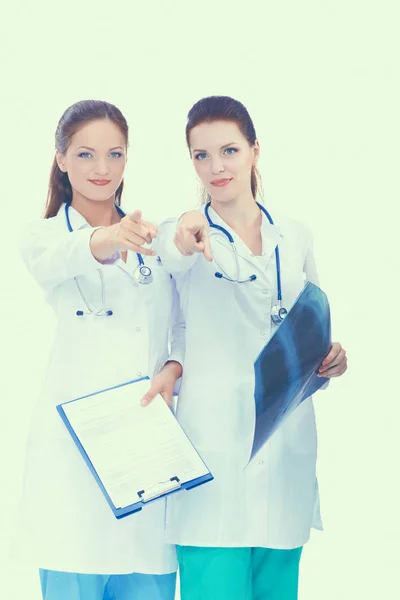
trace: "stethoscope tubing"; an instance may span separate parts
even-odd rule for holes
[[[209,214],[209,208],[212,202],[208,202],[205,207],[205,215],[209,224],[210,228],[217,230],[224,234],[232,245],[233,251],[236,256],[236,249],[233,237],[225,228],[221,226],[214,223],[211,218]],[[279,306],[282,301],[281,274],[280,257],[278,245],[275,249],[276,266],[277,286],[277,294]],[[256,202],[257,205],[263,213],[267,218],[271,225],[274,225],[273,219],[267,210],[260,203]]]
[[[95,310],[92,309],[89,305],[82,290],[77,277],[74,278],[78,291],[89,313],[85,313],[81,310],[76,311],[76,316],[82,316],[85,314],[89,314],[93,316],[109,316],[113,315],[113,310],[106,310],[104,306],[105,300],[105,288],[103,274],[99,269],[102,292],[102,308]],[[140,253],[137,253],[139,277],[137,281],[139,283],[151,283],[152,279],[152,272],[150,268],[145,265],[143,257]],[[65,216],[67,227],[69,232],[72,233],[73,229],[70,218],[69,213],[71,202],[65,203]],[[126,215],[124,211],[115,203],[115,208],[121,217],[125,217]]]

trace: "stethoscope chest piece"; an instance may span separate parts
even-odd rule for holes
[[[274,324],[278,325],[282,323],[285,317],[287,316],[288,312],[286,309],[278,305],[276,305],[272,307],[271,314],[271,318]]]
[[[135,271],[135,275],[136,281],[140,284],[150,284],[153,280],[152,270],[148,266],[141,264],[143,265],[139,265]]]

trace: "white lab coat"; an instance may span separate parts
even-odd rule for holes
[[[214,223],[224,226],[234,237],[239,254],[240,276],[243,280],[255,272],[257,280],[239,285],[214,277],[219,269],[214,262],[208,263],[202,255],[180,256],[173,241],[177,221],[168,219],[159,229],[158,250],[164,265],[175,277],[186,324],[185,370],[178,402],[177,418],[194,445],[215,477],[214,481],[187,492],[175,495],[167,501],[166,538],[168,542],[184,545],[230,547],[238,546],[288,549],[301,546],[309,539],[311,526],[322,529],[316,473],[317,441],[315,418],[312,399],[307,399],[292,413],[248,466],[255,422],[254,383],[254,361],[274,330],[270,316],[272,306],[277,300],[276,266],[274,249],[279,242],[281,262],[283,305],[289,308],[303,287],[305,278],[318,284],[310,233],[307,228],[294,220],[276,217],[276,226],[272,226],[263,214],[262,221],[262,257],[256,257],[233,231],[210,208],[210,215]]]
[[[183,362],[184,342],[184,325],[179,319],[179,308],[174,282],[154,257],[144,257],[146,264],[152,268],[154,280],[151,284],[138,286],[134,284],[133,271],[138,264],[136,254],[129,252],[126,265],[120,257],[115,264],[100,265],[91,254],[89,242],[93,230],[79,213],[71,208],[69,213],[74,232],[68,232],[63,206],[56,217],[33,224],[26,231],[22,249],[23,257],[32,275],[45,291],[48,300],[57,315],[57,328],[43,391],[35,411],[28,442],[23,498],[19,518],[19,530],[13,552],[16,558],[32,561],[38,567],[55,570],[85,573],[121,574],[134,572],[160,574],[174,572],[177,567],[174,547],[164,543],[165,500],[157,501],[138,513],[119,520],[115,518],[89,470],[81,457],[55,408],[58,403],[146,375],[151,376],[160,370],[168,358]],[[77,290],[73,277],[79,275],[83,292],[91,306],[99,306],[101,299],[101,285],[99,269],[103,272],[106,292],[106,307],[115,311],[112,317],[75,316],[77,310],[87,310]],[[169,348],[171,315],[177,317],[172,328],[171,354]]]

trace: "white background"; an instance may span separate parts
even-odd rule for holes
[[[42,214],[54,148],[54,130],[63,110],[78,99],[105,99],[119,106],[129,121],[131,136],[123,206],[140,209],[156,220],[182,212],[197,203],[195,178],[183,139],[186,113],[196,100],[210,94],[229,94],[246,104],[253,118],[262,149],[261,167],[267,204],[306,222],[313,228],[321,282],[331,301],[334,337],[346,347],[349,357],[349,372],[316,398],[319,433],[319,473],[325,533],[314,534],[302,557],[300,600],[400,598],[398,578],[399,516],[399,468],[398,313],[399,121],[398,16],[395,1],[244,1],[94,2],[10,2],[0,12],[1,88],[1,201],[0,240],[2,261],[0,291],[1,346],[0,539],[1,596],[8,599],[41,598],[35,571],[7,561],[8,545],[22,474],[25,438],[33,404],[40,391],[54,324],[40,293],[20,262],[17,245],[22,226]]]

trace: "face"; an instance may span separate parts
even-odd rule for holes
[[[70,145],[64,155],[57,152],[56,156],[59,167],[63,172],[67,172],[73,191],[73,199],[76,200],[80,197],[95,201],[105,201],[113,197],[122,180],[126,162],[126,140],[118,126],[108,119],[103,119],[90,122],[82,126],[72,137]]]
[[[235,122],[225,121],[216,121],[209,123],[202,123],[191,130],[189,139],[192,160],[198,176],[212,199],[220,202],[229,201],[245,195],[251,194],[251,176],[252,168],[256,166],[259,155],[259,145],[257,139],[254,146],[250,146],[247,140],[243,135]]]

